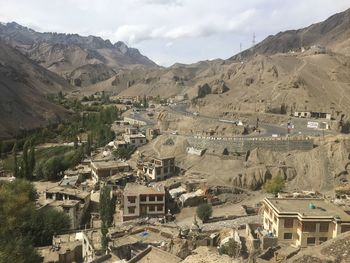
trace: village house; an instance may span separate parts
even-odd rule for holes
[[[65,188],[57,186],[52,188],[45,191],[45,204],[39,209],[44,209],[47,207],[51,207],[64,212],[68,215],[71,220],[71,229],[76,229],[80,227],[83,219],[89,206],[90,202],[90,196],[91,196],[90,192],[69,188]]]
[[[136,118],[128,117],[124,117],[124,122],[128,122],[131,125],[145,126],[148,124],[144,121],[135,119]]]
[[[147,143],[146,136],[140,133],[138,134],[124,134],[124,138],[125,142],[131,146],[138,147],[143,145]]]
[[[323,199],[309,198],[265,198],[263,202],[264,204],[264,215],[263,220],[264,228],[269,231],[270,235],[277,237],[279,243],[291,244],[300,247],[305,247],[320,244],[328,240],[336,237],[340,234],[344,232],[350,231],[350,213],[348,213],[339,207]]]
[[[164,158],[155,158],[150,162],[146,162],[142,164],[142,172],[153,180],[157,181],[164,180],[174,175],[175,173],[175,157],[168,157]]]
[[[92,174],[93,180],[97,182],[101,179],[104,178],[120,173],[125,172],[129,172],[131,169],[128,163],[127,163],[123,161],[109,160],[107,161],[92,161],[91,164]]]
[[[294,117],[305,118],[323,119],[331,120],[331,113],[320,112],[310,111],[295,111],[294,113]]]
[[[122,140],[115,140],[113,143],[114,150],[115,149],[127,149],[128,145],[128,143],[126,141]]]
[[[165,216],[165,191],[164,186],[160,185],[156,185],[152,187],[145,186],[135,183],[128,183],[125,188],[122,195],[122,199],[121,210],[122,220],[125,221],[141,217],[148,217]]]

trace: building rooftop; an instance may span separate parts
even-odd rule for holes
[[[140,133],[136,134],[126,134],[124,135],[132,139],[133,138],[145,138],[145,135],[144,135]]]
[[[111,169],[121,167],[127,167],[130,165],[126,162],[113,160],[109,160],[105,161],[95,161],[91,162],[91,165],[95,167],[97,169]]]
[[[72,196],[76,196],[78,198],[84,199],[89,196],[90,196],[90,192],[80,190],[71,188],[65,188],[60,186],[56,186],[51,188],[45,191],[48,193],[57,193],[64,194]]]
[[[164,186],[161,184],[157,184],[153,186],[150,187],[142,185],[135,183],[127,183],[124,190],[124,194],[164,194],[165,192]]]
[[[129,261],[129,262],[136,263],[146,263],[150,262],[165,263],[177,263],[182,261],[182,259],[174,255],[155,247],[151,246],[150,247]]]
[[[53,201],[48,203],[48,206],[55,207],[61,206],[62,207],[73,207],[80,203],[80,201],[76,200],[55,200]]]
[[[319,218],[320,219],[331,219],[336,218],[342,221],[350,221],[350,215],[346,213],[343,209],[329,202],[324,199],[306,198],[265,198],[265,202],[269,204],[275,209],[277,213],[287,215],[292,214],[296,214],[302,218],[305,219]]]
[[[59,184],[61,186],[74,186],[78,183],[79,177],[78,175],[73,175],[75,176],[65,176],[61,181]]]
[[[116,145],[123,145],[127,144],[126,141],[122,140],[115,140],[114,143]]]

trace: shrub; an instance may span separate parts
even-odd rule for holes
[[[283,177],[279,175],[277,176],[276,176],[271,179],[266,181],[264,185],[264,189],[269,193],[273,194],[277,194],[279,192],[284,188],[285,182],[284,178],[281,178]]]
[[[196,212],[197,212],[197,216],[204,222],[206,222],[212,215],[213,209],[212,211],[212,206],[209,204],[205,203],[198,206]]]

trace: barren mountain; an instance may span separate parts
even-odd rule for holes
[[[286,53],[290,51],[300,51],[302,47],[307,48],[313,46],[321,46],[330,49],[334,52],[350,55],[350,9],[346,10],[346,11],[333,15],[323,22],[317,23],[302,29],[296,30],[291,30],[279,33],[273,36],[269,36],[264,40],[253,47],[231,58],[230,61],[239,59],[240,58],[248,58],[256,54],[272,55],[278,53]]]
[[[190,99],[194,99],[192,104],[193,110],[203,112],[209,115],[225,115],[232,116],[238,112],[269,112],[279,110],[282,104],[286,106],[288,114],[294,110],[306,110],[331,112],[335,118],[340,119],[350,115],[350,59],[348,50],[350,38],[350,9],[331,17],[325,21],[303,29],[280,33],[273,37],[269,37],[251,49],[240,54],[246,58],[241,61],[230,59],[226,61],[221,60],[205,61],[189,65],[177,64],[168,68],[147,69],[142,68],[123,70],[105,81],[89,86],[85,91],[89,93],[104,90],[124,96],[147,95],[169,97],[179,94],[187,94]],[[302,37],[305,50],[300,51],[300,41]]]
[[[127,47],[123,42],[118,42],[113,44],[108,40],[104,40],[100,37],[90,36],[85,37],[75,34],[40,33],[13,22],[12,23],[0,24],[0,38],[17,49],[30,58],[51,71],[56,73],[62,76],[71,82],[71,84],[78,86],[84,86],[96,83],[96,82],[107,79],[114,75],[116,71],[122,68],[130,68],[139,65],[146,67],[156,67],[155,63],[143,55],[136,49]]]
[[[50,122],[55,122],[60,119],[64,118],[68,116],[68,112],[63,108],[51,103],[46,99],[45,94],[50,93],[56,93],[61,90],[66,91],[72,90],[68,83],[63,79],[55,74],[38,65],[26,57],[16,50],[5,44],[0,42],[0,127],[0,137],[7,137],[15,135],[16,131],[23,129],[30,129],[46,125]]]

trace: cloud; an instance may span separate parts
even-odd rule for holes
[[[140,49],[142,53],[154,60],[160,61],[167,65],[177,62],[195,62],[199,60],[216,57],[227,58],[238,52],[240,43],[247,48],[251,46],[252,34],[256,33],[257,41],[261,41],[268,35],[289,29],[296,29],[323,20],[334,13],[342,11],[350,7],[349,0],[284,0],[247,0],[243,1],[223,0],[216,1],[210,0],[86,0],[70,0],[50,1],[49,5],[46,0],[37,0],[33,1],[21,0],[0,0],[0,22],[15,21],[26,26],[30,26],[41,31],[54,31],[87,35],[98,35],[115,42],[120,40]]]
[[[209,16],[200,21],[195,22],[192,24],[186,24],[175,26],[162,26],[160,27],[148,25],[136,25],[128,24],[119,26],[114,32],[102,32],[101,34],[106,37],[110,38],[114,41],[121,40],[131,45],[140,43],[140,42],[152,39],[157,39],[169,41],[184,38],[188,38],[205,37],[217,34],[225,33],[242,32],[244,31],[244,24],[248,22],[248,20],[253,18],[256,13],[256,9],[249,9],[234,17],[233,18],[225,17],[218,15]]]
[[[181,6],[182,4],[182,0],[137,0],[142,3],[142,2],[147,4],[160,5],[174,5]]]

